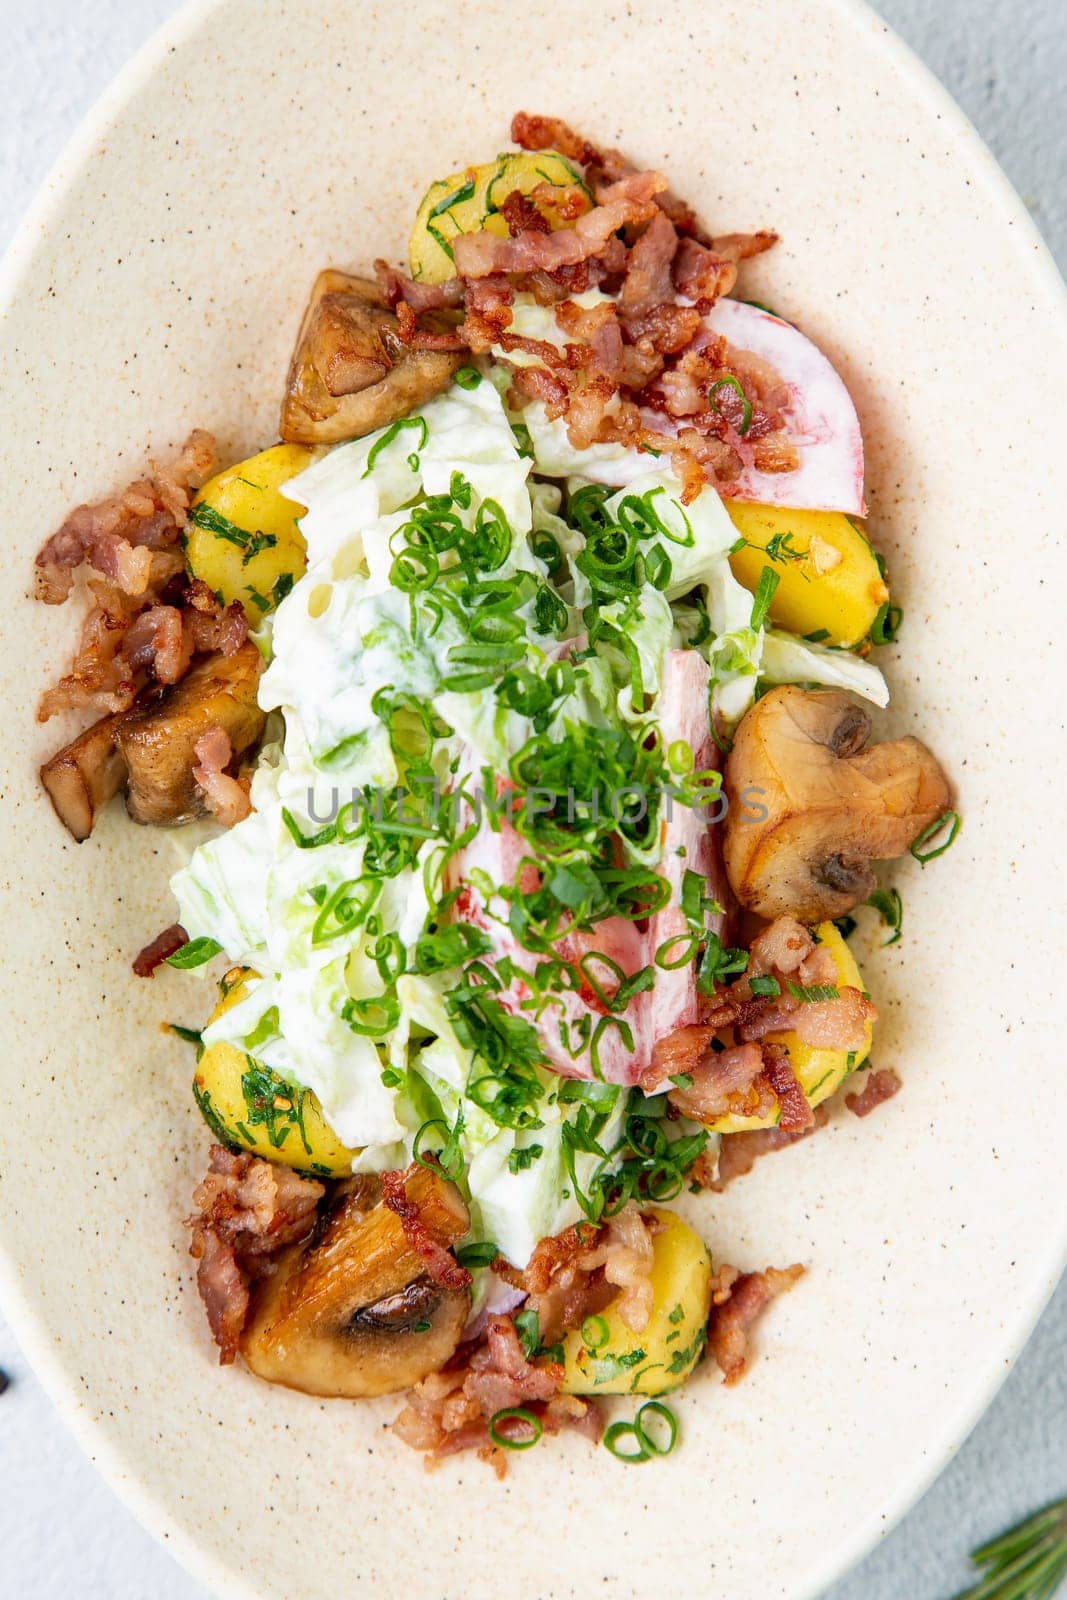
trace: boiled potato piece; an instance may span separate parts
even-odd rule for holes
[[[792,509],[725,500],[726,508],[745,545],[730,556],[731,569],[737,580],[754,593],[762,571],[769,567],[780,580],[769,606],[772,624],[801,636],[815,635],[826,645],[854,647],[866,639],[879,609],[888,600],[889,592],[872,549],[857,523],[843,513]]]
[[[865,1025],[864,1045],[854,1053],[810,1046],[801,1041],[793,1031],[768,1036],[769,1040],[786,1047],[791,1065],[811,1106],[815,1107],[835,1093],[847,1076],[867,1060],[871,1047],[873,1024],[869,1019]],[[836,966],[838,988],[852,987],[866,993],[864,981],[849,946],[833,922],[822,922],[813,931],[817,942],[829,950]],[[715,1131],[725,1134],[774,1125],[773,1114],[763,1118],[729,1114],[708,1125]]]
[[[216,1137],[228,1146],[247,1150],[264,1159],[321,1176],[349,1175],[356,1152],[342,1145],[326,1121],[316,1096],[309,1090],[294,1090],[262,1063],[228,1043],[219,1042],[205,1049],[197,1065],[192,1088],[196,1102]],[[213,1021],[246,996],[251,971],[235,967],[220,985],[221,999],[212,1015]]]
[[[409,245],[411,274],[416,279],[432,283],[445,281],[455,274],[451,241],[459,234],[485,230],[507,238],[509,228],[499,208],[510,193],[518,191],[526,195],[545,182],[560,188],[580,187],[591,207],[592,202],[579,170],[555,151],[502,155],[494,162],[472,167],[431,184],[420,206]],[[540,200],[537,207],[554,230],[572,222],[574,217],[565,217],[546,200]]]
[[[192,504],[185,541],[187,563],[193,576],[204,581],[225,605],[239,600],[251,625],[256,627],[266,611],[273,608],[305,570],[305,543],[296,521],[307,509],[282,495],[281,486],[304,469],[318,453],[300,444],[278,444],[222,471],[203,485]]]
[[[651,1275],[655,1300],[647,1326],[637,1335],[622,1320],[614,1306],[587,1320],[582,1329],[569,1333],[564,1340],[564,1392],[596,1395],[629,1393],[659,1396],[683,1384],[703,1352],[710,1306],[711,1258],[702,1240],[680,1217],[667,1209],[653,1208],[652,1213],[663,1226],[653,1240],[654,1258]]]

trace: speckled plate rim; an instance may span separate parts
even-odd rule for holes
[[[227,1600],[261,1600],[260,1591],[230,1567],[216,1561],[172,1516],[166,1504],[130,1471],[121,1450],[84,1410],[70,1365],[55,1353],[47,1329],[32,1311],[20,1285],[17,1260],[7,1251],[0,1217],[0,1304],[29,1362],[77,1443],[135,1518],[196,1579]],[[124,112],[130,98],[154,75],[169,54],[197,32],[205,18],[225,7],[227,0],[184,0],[175,13],[157,28],[117,74],[66,143],[26,213],[0,263],[0,317],[5,316],[34,251],[72,188],[81,180],[96,147]],[[1008,1376],[1067,1268],[1067,1220],[1064,1216],[1059,1235],[1049,1232],[1043,1264],[1035,1264],[1036,1293],[1029,1304],[1018,1307],[1010,1334],[943,1431],[939,1447],[899,1489],[888,1510],[874,1511],[839,1538],[805,1600],[812,1600],[864,1558],[907,1514],[954,1457]],[[1019,253],[1038,288],[1067,310],[1063,280],[1024,203],[971,123],[944,86],[865,0],[821,0],[857,27],[873,25],[878,35],[875,45],[943,124],[961,164],[1013,220]]]

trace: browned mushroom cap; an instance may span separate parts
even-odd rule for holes
[[[117,713],[102,718],[50,758],[40,769],[40,778],[60,819],[79,843],[88,837],[99,812],[121,788],[126,776],[126,767],[117,745],[117,733],[125,718],[126,713]]]
[[[899,856],[950,804],[949,786],[936,760],[921,742],[909,737],[864,748],[871,727],[867,714],[841,693],[783,686],[770,691],[743,717],[725,768],[725,788],[729,805],[724,828],[724,858],[731,885],[740,903],[767,919],[789,914],[809,924],[841,915],[867,898],[876,883],[869,863]]]
[[[222,727],[236,757],[245,754],[261,737],[265,719],[256,697],[262,661],[256,646],[249,641],[231,656],[213,655],[194,666],[185,677],[144,706],[135,708],[121,719],[116,735],[117,746],[128,773],[127,809],[135,822],[170,826],[203,814],[205,808],[193,774],[196,741],[212,727]]]
[[[445,388],[464,358],[462,352],[413,350],[399,339],[397,318],[384,304],[375,282],[328,269],[318,274],[299,334],[287,380],[280,427],[282,440],[303,443],[332,443],[361,436],[401,418]],[[426,322],[436,322],[431,313]]]
[[[239,1346],[248,1367],[263,1379],[323,1397],[361,1398],[400,1391],[440,1368],[455,1351],[469,1313],[470,1299],[467,1288],[442,1288],[427,1275],[422,1257],[410,1246],[399,1216],[381,1201],[369,1208],[363,1190],[345,1196],[310,1242],[290,1248],[280,1259],[276,1273],[254,1287],[250,1314]],[[468,1212],[455,1188],[431,1171],[420,1169],[405,1179],[406,1198],[418,1207],[421,1224],[439,1246],[449,1246],[469,1230]]]

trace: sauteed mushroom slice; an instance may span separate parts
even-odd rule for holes
[[[126,766],[117,744],[117,734],[128,713],[118,713],[103,717],[51,757],[40,769],[40,779],[50,798],[58,816],[76,841],[82,842],[89,836],[99,812],[121,788],[126,778]]]
[[[470,1310],[468,1288],[441,1286],[428,1275],[425,1261],[409,1242],[399,1216],[382,1201],[368,1208],[366,1192],[361,1188],[343,1198],[309,1242],[292,1248],[280,1258],[277,1273],[256,1286],[240,1348],[249,1368],[263,1379],[319,1396],[361,1398],[400,1391],[440,1368],[455,1351]],[[405,1177],[405,1198],[418,1209],[420,1223],[437,1246],[448,1247],[468,1231],[470,1217],[457,1190],[435,1173],[420,1168]]]
[[[302,444],[331,443],[359,437],[403,417],[444,389],[464,358],[463,352],[414,350],[399,339],[397,318],[384,304],[375,282],[329,269],[318,275],[302,324],[288,375],[280,425],[281,439]],[[431,313],[425,320],[444,331],[449,325]]]
[[[136,822],[160,825],[178,824],[204,813],[193,772],[196,741],[212,727],[221,727],[226,733],[235,756],[244,755],[261,737],[265,719],[256,697],[262,661],[255,644],[248,642],[231,656],[213,655],[196,664],[178,683],[163,691],[155,700],[125,715],[116,734],[118,747],[128,772],[127,809]]]
[[[788,913],[809,924],[838,917],[866,899],[876,884],[870,862],[898,857],[951,804],[950,789],[940,766],[922,742],[909,737],[865,747],[870,730],[870,717],[839,691],[811,691],[784,685],[765,695],[743,718],[724,771],[729,808],[724,825],[724,858],[731,885],[740,903],[768,920]]]

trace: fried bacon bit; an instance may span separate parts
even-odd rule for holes
[[[670,1089],[669,1101],[682,1114],[700,1121],[710,1122],[733,1111],[746,1115],[768,1115],[776,1107],[771,1082],[761,1083],[764,1072],[764,1055],[758,1044],[750,1043],[727,1047],[718,1053],[711,1048],[711,1035],[707,1028],[694,1025],[680,1030],[657,1044],[653,1053],[653,1064],[648,1074],[650,1088],[664,1080],[657,1076],[665,1065],[670,1067],[668,1078],[684,1073],[693,1080],[690,1086]],[[677,1065],[682,1060],[689,1063],[685,1066]]]
[[[417,350],[460,351],[468,348],[467,339],[457,330],[452,332],[423,329],[418,326],[415,312],[408,302],[401,300],[396,304],[397,334],[401,341],[410,348]]]
[[[893,1068],[871,1070],[862,1090],[845,1096],[845,1104],[852,1113],[858,1117],[866,1117],[881,1104],[895,1096],[902,1086],[900,1078]]]
[[[243,820],[251,813],[248,780],[232,776],[227,770],[233,760],[233,751],[229,737],[222,727],[214,726],[201,735],[193,748],[198,763],[193,768],[193,776],[203,792],[208,811],[227,828]]]
[[[463,305],[464,283],[459,276],[434,284],[420,282],[391,267],[384,260],[378,259],[374,263],[375,275],[384,300],[394,310],[402,300],[417,314],[425,311],[459,307]]]
[[[194,578],[182,592],[183,620],[196,653],[212,653],[219,652],[228,657],[236,654],[247,640],[248,626],[244,611],[239,602],[231,602],[225,609],[221,608],[216,597],[203,580]]]
[[[714,1304],[709,1323],[709,1347],[724,1376],[726,1385],[736,1384],[744,1375],[748,1365],[748,1343],[750,1329],[769,1303],[779,1295],[789,1291],[804,1272],[804,1266],[797,1264],[784,1269],[768,1268],[761,1272],[741,1274],[732,1282],[727,1297]]]
[[[321,1183],[301,1177],[290,1169],[247,1154],[233,1154],[220,1145],[211,1146],[209,1171],[192,1196],[197,1210],[188,1222],[193,1234],[189,1253],[198,1261],[197,1282],[213,1336],[220,1349],[220,1365],[233,1362],[248,1309],[250,1284],[273,1271],[273,1258],[287,1246],[307,1236],[314,1224],[317,1205],[325,1190]]]
[[[767,230],[759,230],[753,233],[736,233],[714,237],[710,244],[711,250],[723,259],[734,263],[755,257],[773,247],[779,241],[777,233]]]
[[[624,192],[616,185],[605,191],[603,202],[579,217],[573,227],[547,233],[528,231],[507,238],[484,231],[457,236],[453,245],[457,270],[464,278],[480,278],[498,273],[544,271],[575,265],[597,254],[614,234],[628,225],[648,222],[654,213],[653,198],[667,185],[658,173],[638,173],[639,183],[626,179]]]
[[[193,654],[193,639],[184,627],[182,613],[174,606],[161,604],[152,606],[141,612],[130,625],[123,640],[122,653],[131,673],[143,672],[150,668],[157,681],[164,684],[174,684],[184,675]]]
[[[597,148],[575,132],[566,122],[557,118],[523,112],[518,112],[513,116],[510,130],[512,141],[530,152],[551,149],[557,151],[569,160],[583,166],[601,164],[601,155]]]
[[[507,194],[500,207],[500,212],[508,226],[511,236],[516,237],[524,232],[548,233],[552,231],[549,223],[532,199],[525,195],[518,189]]]
[[[717,1175],[705,1156],[700,1157],[693,1173],[697,1181],[716,1192],[722,1192],[731,1181],[749,1173],[757,1160],[764,1155],[789,1146],[805,1139],[827,1123],[830,1114],[824,1104],[813,1110],[810,1125],[794,1130],[788,1130],[778,1126],[745,1131],[724,1136],[720,1146]]]
[[[405,1187],[405,1173],[398,1171],[388,1171],[381,1174],[382,1197],[385,1203],[399,1218],[408,1243],[424,1262],[428,1274],[437,1285],[444,1288],[464,1288],[470,1285],[472,1278],[469,1271],[459,1265],[452,1254],[436,1240],[424,1223],[418,1204],[409,1199]]]
[[[616,150],[598,148],[558,119],[520,112],[513,119],[512,136],[525,150],[556,149],[585,168],[585,184],[564,190],[542,183],[529,196],[513,191],[501,208],[509,229],[507,238],[484,230],[455,240],[455,265],[464,286],[465,319],[460,331],[476,354],[496,345],[535,356],[536,364],[515,369],[511,395],[517,408],[530,400],[543,402],[549,419],[565,418],[569,440],[576,449],[607,442],[668,455],[683,486],[682,503],[692,502],[708,482],[723,491],[747,469],[782,471],[794,469],[798,458],[783,425],[790,391],[766,365],[702,331],[701,317],[736,284],[739,263],[772,246],[776,236],[766,231],[709,238],[688,206],[672,194],[658,173],[638,170]],[[553,345],[536,348],[500,337],[511,316],[498,314],[505,292],[531,292],[540,305],[556,307],[561,328],[578,336],[584,360],[561,365]],[[572,297],[601,284],[616,301],[593,329],[579,333]],[[726,376],[741,386],[736,418],[707,403],[711,386]],[[378,275],[392,304],[403,298],[400,279],[381,268]],[[488,316],[475,295],[475,286],[491,279],[498,284]],[[743,412],[746,418],[744,438],[735,430]]]
[[[791,917],[778,918],[752,941],[746,975],[716,995],[703,1022],[679,1029],[657,1042],[641,1083],[647,1094],[657,1092],[678,1076],[687,1075],[693,1082],[668,1089],[669,1103],[683,1114],[708,1123],[727,1113],[763,1118],[777,1109],[779,1130],[792,1135],[814,1126],[808,1101],[776,1036],[791,1032],[809,1046],[849,1052],[860,1049],[866,1041],[868,1024],[878,1015],[871,1001],[853,986],[836,987],[837,971],[830,952],[816,944],[809,931]],[[836,988],[834,998],[809,1000],[791,991],[824,984]],[[751,979],[773,976],[779,993],[773,995],[752,995]]]
[[[195,488],[215,469],[215,446],[210,434],[195,429],[176,459],[107,500],[77,507],[40,549],[35,562],[38,597],[49,604],[62,603],[72,592],[77,572],[84,566],[92,605],[82,624],[81,636],[71,671],[43,695],[37,713],[41,721],[68,709],[88,709],[108,715],[130,708],[142,680],[173,683],[183,675],[195,650],[212,647],[201,643],[202,632],[189,626],[180,583],[171,595],[185,565],[178,543]],[[228,638],[236,636],[236,618],[229,618]]]
[[[70,593],[76,571],[84,562],[133,597],[145,593],[151,572],[151,554],[175,545],[194,489],[215,469],[215,448],[212,436],[201,430],[193,430],[176,459],[164,467],[153,467],[153,477],[136,481],[118,495],[75,508],[56,533],[48,539],[36,557],[39,597],[49,604],[61,603]]]
[[[138,977],[150,977],[161,964],[189,942],[189,936],[180,924],[174,924],[164,930],[138,953],[132,963],[132,970]]]
[[[580,1223],[538,1244],[524,1273],[515,1275],[516,1286],[527,1289],[529,1307],[537,1312],[542,1341],[551,1345],[569,1329],[578,1328],[587,1316],[615,1303],[624,1322],[633,1332],[643,1332],[652,1309],[652,1289],[653,1239],[657,1226],[654,1217],[644,1215],[630,1202],[603,1226]]]
[[[497,342],[501,333],[511,324],[514,290],[505,276],[492,274],[465,284],[463,333],[473,353],[485,353]]]
[[[407,1405],[393,1423],[393,1431],[408,1445],[427,1454],[428,1468],[450,1455],[473,1449],[503,1479],[507,1469],[506,1453],[490,1437],[489,1424],[498,1411],[520,1406],[538,1419],[545,1434],[555,1434],[566,1426],[597,1442],[604,1423],[596,1402],[558,1393],[564,1371],[562,1365],[542,1358],[527,1361],[511,1317],[491,1314],[481,1339],[462,1348],[447,1368],[426,1378],[410,1391]]]
[[[796,1132],[814,1127],[814,1115],[803,1089],[790,1064],[788,1054],[785,1050],[772,1045],[763,1047],[764,1072],[778,1100],[780,1111],[778,1125],[783,1131]]]

